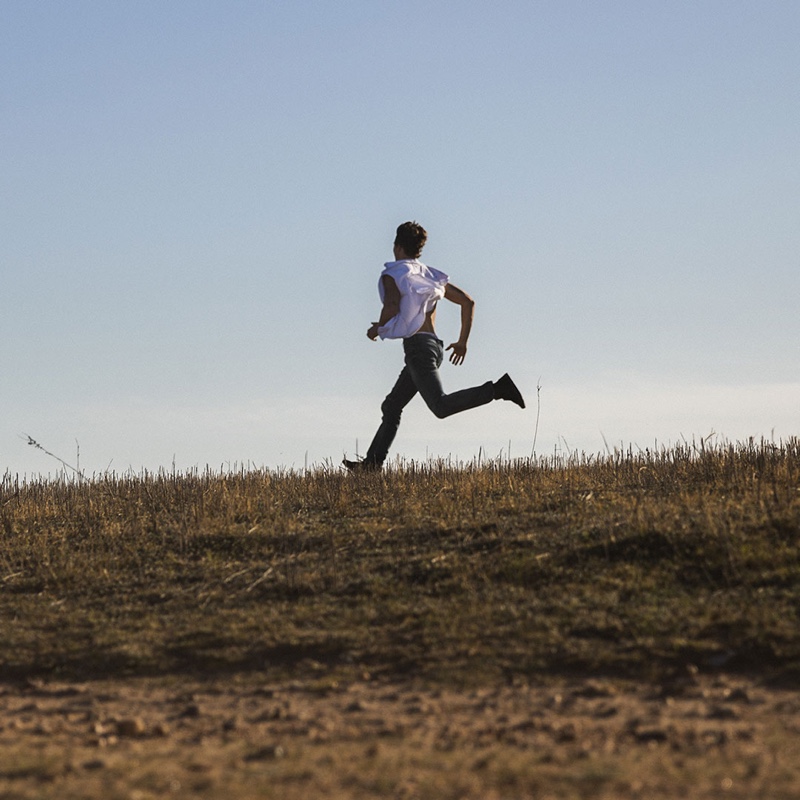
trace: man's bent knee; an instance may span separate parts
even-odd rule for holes
[[[431,411],[438,419],[443,419],[449,416],[453,412],[444,401],[444,395],[428,404]]]

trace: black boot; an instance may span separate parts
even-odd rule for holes
[[[381,470],[380,466],[372,462],[368,462],[364,460],[358,461],[354,461],[346,459],[343,459],[342,464],[349,472],[376,472]]]
[[[525,409],[525,402],[519,390],[507,373],[493,383],[494,391],[494,399],[498,399],[507,400],[515,403],[522,408]]]

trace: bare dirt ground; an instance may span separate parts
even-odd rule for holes
[[[329,681],[270,684],[253,678],[199,682],[175,679],[0,685],[0,798],[92,798],[138,800],[167,797],[232,798],[538,798],[800,798],[800,693],[770,687],[751,679],[690,673],[668,683],[652,685],[607,679],[574,679],[540,685],[507,685],[464,690],[434,689],[370,678],[340,686]]]

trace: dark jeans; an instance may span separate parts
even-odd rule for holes
[[[486,404],[494,399],[493,381],[489,381],[479,386],[462,390],[449,394],[444,393],[438,371],[444,356],[443,342],[431,335],[417,334],[403,341],[405,365],[394,386],[381,405],[382,421],[365,457],[365,462],[378,466],[382,465],[399,427],[402,411],[418,392],[431,410],[439,418],[444,418],[456,413]]]

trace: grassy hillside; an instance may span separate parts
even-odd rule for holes
[[[576,672],[660,679],[687,668],[747,670],[795,681],[800,672],[800,441],[776,445],[763,442],[713,448],[686,446],[655,452],[620,452],[604,457],[478,465],[413,464],[377,475],[347,475],[328,468],[307,473],[151,474],[22,483],[7,474],[0,490],[0,679],[265,672],[277,678],[297,676],[322,682],[365,675],[416,675],[432,683],[465,684]]]

